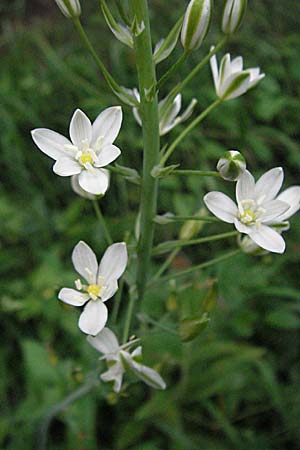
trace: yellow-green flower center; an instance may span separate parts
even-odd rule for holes
[[[92,284],[88,286],[87,291],[88,293],[94,295],[92,296],[98,297],[100,292],[100,286],[99,286],[96,284]]]
[[[250,209],[245,209],[243,213],[240,217],[241,222],[247,225],[255,222],[256,218],[255,213]]]
[[[93,162],[93,158],[90,152],[86,151],[84,151],[83,153],[82,151],[82,155],[79,158],[80,163],[84,165],[85,164],[89,163],[92,164]]]

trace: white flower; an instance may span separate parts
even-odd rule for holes
[[[210,60],[211,68],[213,76],[216,93],[219,98],[223,100],[228,100],[233,99],[242,95],[257,84],[266,75],[260,72],[260,68],[254,68],[243,70],[243,58],[239,56],[231,61],[230,54],[226,54],[221,61],[219,70],[216,55],[213,55]],[[214,46],[210,49],[213,50]]]
[[[81,241],[75,247],[72,254],[72,261],[76,271],[87,281],[87,285],[82,284],[81,279],[75,280],[75,285],[76,289],[65,288],[61,289],[58,295],[59,299],[68,304],[75,306],[81,306],[85,305],[84,309],[80,316],[78,326],[85,334],[95,335],[101,331],[107,322],[108,311],[104,303],[114,295],[118,288],[117,280],[119,279],[125,270],[128,261],[126,245],[124,242],[113,244],[107,248],[98,266],[96,255],[85,242]]]
[[[164,106],[169,97],[168,96],[159,102],[158,108],[159,110],[159,132],[161,137],[166,134],[174,128],[174,127],[187,120],[192,114],[197,101],[196,99],[192,99],[186,110],[185,110],[181,116],[178,115],[181,109],[182,99],[181,94],[178,94],[169,106],[165,110]],[[133,113],[136,120],[139,125],[142,126],[142,120],[138,108],[133,107]],[[137,100],[140,101],[140,97],[139,93],[136,88],[132,90]]]
[[[220,158],[217,164],[217,170],[222,178],[229,181],[236,181],[241,174],[246,170],[246,163],[245,159],[241,153],[235,150],[230,150],[224,153],[223,158]]]
[[[121,152],[113,143],[119,132],[122,121],[122,112],[121,107],[111,107],[100,113],[92,125],[88,118],[81,110],[77,109],[73,115],[70,124],[70,135],[71,141],[63,136],[51,130],[42,128],[33,130],[32,133],[33,140],[40,150],[55,160],[56,162],[53,167],[53,171],[60,176],[67,176],[78,175],[78,183],[83,190],[95,195],[104,194],[108,188],[109,182],[109,175],[103,168],[117,158]]]
[[[204,197],[204,201],[208,209],[220,219],[228,223],[233,223],[238,231],[247,235],[259,246],[268,251],[278,253],[283,253],[285,249],[285,242],[281,235],[276,229],[276,225],[279,225],[299,209],[299,203],[300,187],[296,186],[286,190],[276,197],[281,187],[283,180],[283,169],[279,167],[270,170],[260,177],[260,179],[255,183],[253,176],[246,170],[239,178],[236,185],[236,195],[237,205],[227,196],[220,192],[210,192]]]
[[[238,29],[244,17],[246,11],[247,5],[247,0],[227,0],[224,8],[222,20],[222,31],[226,34],[230,34],[235,33]]]
[[[81,6],[79,0],[68,0],[67,4],[64,0],[55,0],[55,1],[64,15],[68,18],[72,18],[73,16],[77,17],[80,16],[81,12]]]
[[[272,225],[278,233],[289,230],[290,226],[288,219],[297,212],[300,208],[300,186],[292,186],[281,193],[276,199],[283,201],[289,205],[289,207],[285,213],[278,217],[276,219]],[[260,246],[259,246],[248,236],[244,236],[243,238],[239,238],[238,243],[242,250],[246,253],[257,255],[260,255],[265,253]]]
[[[105,359],[109,368],[110,369],[101,375],[101,379],[106,382],[112,381],[114,384],[114,390],[116,393],[120,392],[124,374],[127,370],[132,373],[151,387],[159,389],[165,389],[166,385],[163,379],[156,371],[149,367],[142,364],[140,361],[142,357],[142,346],[137,347],[131,354],[128,350],[130,346],[134,344],[134,342],[130,342],[120,347],[117,339],[114,333],[109,328],[104,328],[96,337],[88,336],[87,338],[88,342],[97,350],[104,355],[101,359]]]
[[[203,40],[206,36],[208,32],[211,20],[213,5],[212,0],[191,0],[187,8],[184,19],[181,34],[181,42],[184,49],[190,51],[199,48]]]
[[[86,199],[93,200],[100,198],[104,195],[106,191],[101,194],[98,195],[92,194],[82,189],[79,183],[79,176],[74,174],[71,178],[71,187],[74,192],[78,195]],[[106,169],[102,169],[107,173],[108,181],[110,180],[110,173]],[[108,182],[107,188],[109,187],[109,183]]]

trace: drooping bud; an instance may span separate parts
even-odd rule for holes
[[[184,49],[188,51],[195,50],[200,47],[201,44],[208,32],[212,14],[213,0],[191,0],[187,8],[185,15],[181,33],[181,41]]]
[[[222,31],[226,34],[231,34],[235,33],[238,29],[244,17],[246,11],[247,5],[247,0],[227,0],[224,8],[222,20]]]
[[[241,174],[246,170],[246,160],[240,152],[233,150],[225,152],[224,157],[220,158],[217,164],[217,169],[223,179],[230,181],[236,181]]]
[[[80,1],[78,0],[55,0],[55,1],[62,12],[67,18],[79,17],[81,13],[81,8]]]

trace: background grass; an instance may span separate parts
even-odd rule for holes
[[[49,450],[159,450],[250,450],[299,449],[300,384],[299,218],[293,217],[291,231],[286,233],[287,251],[283,256],[269,255],[259,258],[242,255],[196,275],[183,283],[165,285],[148,293],[134,322],[139,335],[143,336],[145,362],[159,369],[168,382],[167,392],[154,392],[140,383],[130,383],[119,398],[104,384],[57,415],[50,428]],[[1,395],[0,448],[14,450],[38,448],[41,441],[38,428],[51,407],[85,382],[90,371],[97,366],[97,353],[88,346],[77,328],[78,311],[57,301],[59,287],[72,285],[74,274],[70,259],[71,250],[78,240],[84,239],[100,254],[105,248],[105,240],[89,202],[75,196],[70,189],[69,180],[53,175],[50,160],[35,148],[29,133],[32,128],[43,126],[65,133],[72,111],[79,106],[93,119],[104,107],[118,104],[82,47],[71,23],[61,15],[51,0],[29,1],[1,1],[0,11],[2,19],[0,43],[1,184],[0,189],[1,241],[0,258],[1,289],[0,294],[2,333],[5,339],[0,351],[0,391]],[[201,128],[184,140],[172,159],[184,168],[213,169],[219,156],[229,148],[239,149],[246,156],[250,170],[257,176],[270,168],[281,165],[285,168],[285,186],[299,184],[300,84],[300,36],[299,27],[300,7],[298,1],[252,0],[241,31],[230,44],[230,53],[243,55],[247,67],[259,66],[268,76],[255,90],[235,101],[225,103],[206,120]],[[131,88],[136,85],[134,59],[132,52],[114,40],[104,23],[96,2],[84,2],[83,22],[95,46],[120,83]],[[233,184],[214,180],[168,177],[161,182],[158,209],[188,216],[201,207],[204,193],[215,188],[233,193]],[[132,227],[139,202],[138,188],[114,175],[109,191],[100,203],[117,241]],[[123,151],[119,162],[140,169],[142,154],[141,131],[125,106],[123,127],[117,142]],[[181,318],[198,311],[207,294],[218,304],[211,313],[211,323],[196,340],[189,344],[181,343],[177,325]],[[161,39],[184,10],[186,2],[153,0],[151,6],[154,41]],[[175,260],[173,269],[189,267],[236,245],[234,239],[227,242],[186,249]],[[184,91],[183,104],[196,96],[199,112],[215,98],[211,75],[208,68]],[[212,28],[202,48],[193,55],[181,73],[186,74],[219,37],[220,10],[224,1],[217,1]],[[179,226],[157,227],[156,242],[176,238]],[[203,227],[198,236],[232,229],[229,225]],[[175,54],[158,68],[161,74],[181,51],[179,44]],[[126,308],[126,291],[121,306],[121,318]],[[164,142],[181,132],[177,128]],[[175,75],[168,88],[181,78]],[[121,331],[122,319],[114,329]]]

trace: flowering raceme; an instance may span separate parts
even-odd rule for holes
[[[241,233],[247,234],[258,246],[268,251],[278,253],[283,253],[285,249],[285,242],[280,233],[276,230],[276,226],[282,223],[299,209],[300,197],[300,187],[296,186],[286,190],[277,196],[283,182],[283,169],[279,167],[270,170],[260,177],[256,183],[249,171],[245,171],[239,178],[236,185],[236,193],[237,205],[227,196],[220,192],[210,192],[204,197],[204,201],[208,209],[216,216],[220,219],[228,223],[234,223],[237,230]]]
[[[228,100],[236,98],[242,95],[257,84],[266,75],[260,72],[260,68],[243,69],[243,58],[239,56],[232,60],[228,52],[221,60],[220,68],[218,69],[216,54],[212,56],[210,61],[216,93],[221,100]],[[213,50],[214,46],[210,49]]]
[[[110,107],[99,114],[93,124],[81,110],[77,109],[73,115],[70,124],[70,135],[71,141],[65,137],[51,130],[42,128],[33,130],[32,135],[33,140],[40,150],[55,160],[56,162],[53,167],[53,171],[58,175],[63,176],[69,176],[78,175],[78,180],[79,186],[85,191],[97,195],[103,195],[106,191],[109,185],[109,176],[107,170],[102,169],[107,165],[116,159],[121,153],[120,149],[112,144],[118,135],[122,121],[122,112],[121,107]]]
[[[82,284],[81,279],[75,280],[75,285],[76,289],[64,288],[59,291],[58,298],[69,305],[77,306],[81,306],[85,305],[84,309],[80,316],[78,326],[85,334],[95,335],[101,331],[105,325],[107,320],[108,312],[104,302],[111,298],[116,292],[118,288],[118,280],[125,270],[128,259],[126,245],[124,242],[113,244],[107,248],[98,266],[97,260],[96,256],[90,247],[84,242],[80,241],[75,247],[72,254],[72,261],[76,271],[87,281],[87,285]]]
[[[141,346],[137,347],[132,353],[129,353],[128,349],[133,343],[130,342],[120,347],[117,339],[114,333],[109,328],[105,328],[94,337],[90,336],[87,337],[88,342],[97,350],[104,355],[101,359],[105,359],[109,368],[110,369],[101,375],[101,379],[105,382],[114,382],[114,390],[116,393],[120,393],[124,373],[127,371],[131,373],[153,388],[160,389],[165,389],[166,385],[163,379],[156,371],[149,367],[141,364],[142,350]]]

